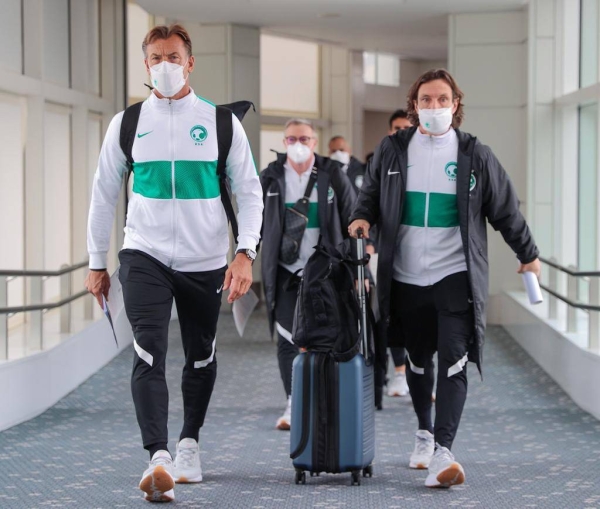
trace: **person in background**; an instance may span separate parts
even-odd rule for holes
[[[329,152],[329,158],[342,164],[342,170],[350,180],[357,194],[361,188],[366,170],[366,165],[352,155],[351,147],[343,136],[337,135],[330,139],[328,146]]]
[[[392,397],[403,397],[409,394],[409,389],[406,377],[406,355],[404,347],[394,346],[390,346],[389,350],[394,364],[394,376],[392,380],[388,381],[387,394]],[[412,127],[412,124],[408,118],[407,112],[402,109],[397,109],[390,117],[388,135],[392,135],[399,131]],[[388,342],[393,345],[399,340],[398,336],[400,332],[391,330],[389,335]]]
[[[409,120],[407,111],[402,109],[398,109],[390,116],[389,123],[389,129],[388,134],[390,135],[394,134],[398,131],[408,129],[413,126],[412,122]]]
[[[279,368],[287,400],[287,404],[283,414],[276,422],[276,429],[289,431],[291,424],[291,388],[292,366],[299,349],[292,341],[293,318],[297,297],[297,291],[288,289],[286,284],[296,271],[302,270],[322,236],[322,242],[335,246],[347,238],[347,225],[356,196],[354,189],[338,163],[315,153],[318,141],[314,127],[310,121],[302,119],[290,119],[286,124],[283,135],[283,142],[286,150],[260,174],[264,204],[264,219],[261,244],[262,260],[262,278],[271,334],[276,330]],[[309,199],[308,223],[300,243],[297,259],[291,263],[282,261],[280,251],[284,226],[284,209],[293,205],[308,192]],[[317,180],[311,185],[311,176]]]

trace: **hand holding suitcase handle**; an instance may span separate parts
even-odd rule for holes
[[[365,238],[369,238],[370,223],[363,219],[355,219],[348,227],[348,232],[351,237],[358,238],[358,229],[362,229],[362,234]]]

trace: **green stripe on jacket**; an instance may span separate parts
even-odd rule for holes
[[[216,170],[218,161],[175,161],[175,198],[180,199],[212,199],[220,196],[220,188]],[[151,161],[147,162],[133,162],[134,180],[133,191],[147,198],[160,199],[172,199],[172,167],[170,161]]]
[[[450,228],[459,226],[457,203],[455,194],[437,193],[429,193],[429,205],[427,225],[429,227]],[[406,191],[401,224],[407,226],[424,227],[425,223],[427,200],[427,193],[410,191]]]

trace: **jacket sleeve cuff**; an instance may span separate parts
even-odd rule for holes
[[[105,269],[107,266],[107,253],[89,253],[89,269]]]
[[[257,241],[250,236],[246,235],[241,235],[241,233],[238,237],[238,244],[235,249],[237,250],[244,249],[249,249],[253,251],[257,251]]]

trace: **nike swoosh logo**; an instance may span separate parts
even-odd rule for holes
[[[279,195],[278,191],[277,193],[273,193],[268,191],[267,194],[268,197],[276,196],[280,196]]]
[[[410,164],[412,165],[407,165],[407,169],[415,165]]]
[[[138,132],[137,137],[140,138],[141,138],[153,132],[154,131],[150,131],[148,132],[139,134]]]
[[[388,171],[388,175],[400,174],[399,173],[401,172],[399,171],[392,172],[391,169],[391,167]]]
[[[217,294],[221,293],[221,292],[223,288],[223,283],[217,290],[216,292]]]

